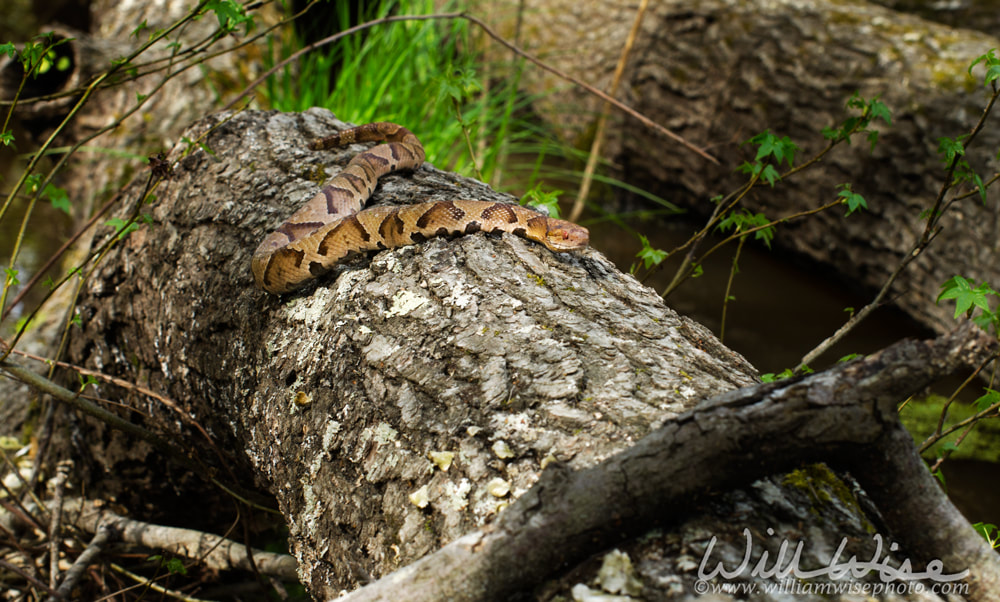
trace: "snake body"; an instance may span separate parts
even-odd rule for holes
[[[436,236],[451,236],[481,232],[507,232],[539,242],[552,251],[563,252],[580,249],[588,245],[589,235],[587,229],[568,221],[551,218],[531,209],[511,204],[469,200],[438,201],[399,206],[378,206],[362,210],[375,188],[379,177],[398,170],[417,169],[425,159],[423,148],[416,136],[399,124],[381,122],[362,125],[313,142],[310,148],[320,150],[354,142],[386,141],[355,156],[344,170],[324,184],[318,193],[261,242],[253,255],[251,266],[257,286],[275,294],[286,293],[327,271],[336,264],[355,254],[415,244]]]

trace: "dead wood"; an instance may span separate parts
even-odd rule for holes
[[[150,226],[139,229],[111,254],[89,283],[79,307],[84,325],[71,342],[72,359],[167,394],[234,456],[229,461],[249,486],[251,478],[275,496],[288,524],[301,580],[321,599],[390,573],[505,515],[487,534],[517,535],[501,557],[535,580],[618,538],[664,524],[674,528],[620,542],[651,590],[691,587],[695,579],[684,558],[706,552],[705,531],[718,536],[716,552],[727,558],[743,554],[742,528],[793,538],[807,528],[811,565],[829,562],[821,553],[850,538],[850,553],[864,554],[872,527],[852,493],[832,475],[808,487],[837,494],[811,500],[795,487],[797,477],[756,478],[845,450],[847,439],[836,439],[837,420],[852,422],[865,409],[885,419],[888,396],[872,406],[852,407],[845,398],[824,409],[796,383],[766,386],[746,394],[784,394],[783,404],[762,404],[761,415],[775,423],[757,438],[750,429],[708,442],[715,430],[740,402],[674,420],[701,400],[755,383],[754,370],[699,326],[671,312],[654,292],[619,272],[596,251],[560,256],[516,237],[476,235],[387,251],[350,263],[300,294],[278,298],[253,289],[248,264],[257,241],[360,149],[353,147],[323,154],[307,150],[308,142],[343,126],[324,110],[298,114],[264,113],[223,114],[198,122],[185,135],[200,144],[178,146],[170,153],[175,175],[159,191]],[[504,200],[485,186],[426,166],[382,179],[375,203],[464,198]],[[88,439],[102,443],[90,473],[96,477],[141,462],[158,496],[194,485],[162,464],[153,449],[96,425]],[[673,434],[671,462],[627,463],[639,472],[624,485],[621,474],[590,468],[631,446],[660,427]],[[133,392],[128,403],[146,413],[145,425],[182,442],[213,470],[204,440],[176,419],[176,410]],[[707,479],[701,495],[681,495],[700,481],[674,478],[675,502],[659,502],[659,518],[650,525],[641,499],[652,494],[660,465]],[[548,548],[525,509],[542,506],[582,514],[590,528],[554,527],[545,532],[567,538],[564,547]],[[561,578],[541,587],[551,595],[589,581],[596,568],[585,560]],[[636,502],[618,506],[619,524],[600,526],[601,503],[635,494]],[[117,480],[92,484],[126,503],[141,490]],[[800,457],[779,454],[781,438],[790,438],[788,450],[812,449]],[[841,368],[845,377],[874,365],[875,359]],[[543,465],[564,464],[536,488]],[[595,487],[624,490],[587,500]],[[535,547],[544,557],[535,564],[521,561]],[[810,382],[838,386],[818,375]],[[125,194],[142,191],[138,180]],[[581,469],[585,481],[568,477]]]
[[[347,598],[353,601],[393,600],[404,590],[410,600],[490,600],[530,588],[552,573],[620,540],[628,533],[658,517],[671,515],[707,492],[742,487],[761,477],[789,470],[805,462],[822,461],[851,468],[874,497],[898,541],[926,563],[940,557],[946,574],[957,574],[969,569],[974,599],[986,599],[1000,588],[1000,560],[944,495],[915,450],[912,440],[897,419],[896,404],[930,383],[957,370],[977,365],[996,354],[997,342],[969,323],[950,334],[928,342],[907,340],[868,357],[805,378],[753,386],[719,396],[674,419],[625,450],[596,465],[576,472],[553,466],[546,469],[538,483],[507,510],[494,525],[464,537]]]

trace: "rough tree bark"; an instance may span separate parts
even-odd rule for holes
[[[78,308],[84,325],[71,344],[72,360],[164,392],[235,454],[247,483],[254,478],[276,498],[288,525],[302,580],[316,597],[324,599],[388,573],[493,520],[505,506],[537,482],[542,468],[555,460],[574,470],[593,466],[705,398],[756,382],[755,370],[698,325],[671,312],[654,292],[618,271],[596,250],[560,256],[516,237],[475,235],[387,251],[348,265],[304,293],[280,299],[252,288],[248,259],[260,235],[274,227],[358,149],[314,154],[306,143],[343,125],[324,110],[299,114],[263,113],[222,114],[200,121],[184,135],[205,146],[177,146],[168,157],[177,162],[173,177],[159,188],[150,224],[129,236],[88,283]],[[759,481],[744,489],[699,496],[693,505],[672,506],[663,520],[644,525],[629,549],[648,593],[690,592],[709,537],[718,536],[715,556],[737,566],[745,548],[742,528],[775,535],[765,546],[774,553],[781,538],[809,540],[803,563],[823,566],[844,537],[851,539],[847,554],[872,556],[871,524],[848,486],[824,468]],[[374,201],[402,203],[441,198],[503,199],[486,186],[425,166],[413,173],[384,177]],[[156,453],[96,428],[90,440],[104,443],[94,475],[156,464]],[[156,430],[173,433],[201,456],[208,446],[161,403],[137,396],[129,400]],[[598,582],[596,560],[590,560],[539,590],[544,598]],[[125,502],[137,503],[117,480],[92,485]],[[161,487],[184,487],[182,477],[166,475]],[[140,177],[125,193],[139,195],[145,182]]]
[[[403,590],[409,600],[498,599],[543,579],[558,563],[572,563],[595,549],[595,542],[616,543],[629,528],[690,502],[711,488],[726,489],[747,484],[758,475],[782,472],[811,458],[830,460],[858,470],[866,486],[873,486],[894,531],[909,534],[908,549],[924,549],[924,559],[939,556],[950,575],[969,569],[976,597],[987,598],[1000,589],[1000,560],[983,539],[972,531],[927,470],[896,414],[899,397],[957,369],[994,357],[997,341],[968,323],[954,333],[930,342],[904,341],[867,358],[811,376],[755,386],[720,395],[683,414],[621,452],[595,466],[574,472],[548,468],[537,485],[504,512],[494,526],[459,540],[348,598],[352,601],[392,600]],[[464,566],[461,576],[453,576],[453,566]],[[775,560],[775,566],[785,568],[784,561]]]
[[[650,5],[621,85],[621,100],[720,158],[715,166],[629,119],[618,119],[608,141],[606,156],[621,170],[621,178],[705,215],[715,208],[707,199],[736,189],[745,179],[734,167],[754,157],[752,147],[740,144],[766,128],[799,144],[801,159],[810,156],[826,145],[819,131],[846,118],[845,101],[857,90],[868,99],[878,95],[893,110],[893,125],[875,124],[882,134],[873,153],[865,140],[836,149],[816,168],[800,173],[779,186],[750,195],[746,205],[775,219],[835,200],[839,184],[848,182],[867,199],[871,211],[843,219],[843,211],[834,210],[780,227],[774,243],[813,260],[841,276],[844,284],[866,293],[877,290],[923,230],[921,212],[931,207],[945,175],[937,150],[939,137],[967,134],[986,106],[984,88],[965,73],[974,58],[1000,45],[998,38],[973,30],[953,29],[863,1],[691,2],[668,0]],[[933,303],[943,283],[955,274],[991,282],[998,281],[996,186],[985,207],[976,195],[953,207],[939,238],[899,279],[890,297],[914,319],[942,333],[952,327],[950,309]],[[545,0],[523,12],[533,50],[558,67],[603,88],[609,82],[634,15],[635,5],[624,3],[583,3]],[[541,96],[537,106],[550,121],[586,143],[601,102],[545,73],[529,72],[536,92],[558,90]],[[985,181],[998,170],[995,158],[1000,139],[996,115],[967,155]]]
[[[306,152],[305,143],[339,125],[327,112],[313,111],[300,115],[256,113],[208,118],[184,134],[213,150],[177,147],[170,156],[181,161],[150,210],[154,223],[127,238],[89,282],[79,306],[84,329],[74,334],[71,359],[169,394],[186,418],[158,401],[135,394],[124,400],[149,418],[129,417],[176,438],[211,465],[215,451],[187,425],[195,419],[232,455],[237,476],[273,493],[288,521],[302,579],[320,599],[400,567],[494,519],[504,506],[537,482],[542,467],[558,460],[573,469],[591,467],[707,397],[756,382],[755,370],[698,325],[673,314],[654,293],[619,272],[595,251],[559,257],[521,239],[479,235],[392,251],[349,265],[304,294],[280,300],[251,289],[248,261],[256,242],[351,154]],[[774,555],[782,539],[807,542],[802,565],[823,566],[844,537],[851,539],[846,553],[870,558],[879,518],[862,512],[850,477],[815,466],[730,491],[711,491],[651,522],[623,546],[636,568],[619,564],[618,574],[640,578],[646,598],[691,593],[697,564],[713,535],[718,537],[713,557],[735,567],[744,554],[743,528],[772,536],[753,552]],[[94,488],[141,514],[152,500],[165,505],[180,491],[192,492],[205,508],[219,497],[187,470],[177,467],[147,445],[91,423],[87,442]],[[402,202],[432,198],[501,198],[482,185],[425,167],[415,174],[387,177],[376,198]],[[544,598],[591,586],[622,594],[634,589],[597,576],[610,553],[577,564],[537,591]],[[177,15],[168,10],[133,3],[126,19],[111,1],[98,14],[116,15],[117,25],[101,24],[103,34],[123,38],[144,18],[153,26]],[[176,116],[201,106],[176,102],[147,126],[129,124],[126,136],[158,145],[176,137]],[[114,177],[80,168],[81,194],[88,194]],[[137,199],[145,175],[125,190],[126,204]],[[121,392],[103,385],[95,391],[121,400]],[[100,125],[112,110],[91,117]]]

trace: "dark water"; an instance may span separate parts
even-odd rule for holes
[[[24,232],[18,256],[12,267],[18,271],[17,278],[23,286],[30,279],[63,243],[69,235],[72,221],[66,213],[53,208],[46,199],[37,201]],[[11,255],[21,230],[29,199],[26,190],[22,190],[0,222],[0,268],[11,268]],[[0,204],[4,203],[13,185],[18,179],[25,163],[9,149],[3,149],[0,153]],[[12,333],[17,320],[36,307],[48,289],[40,286],[26,294],[23,302],[19,303],[0,327],[0,334],[6,338]],[[22,287],[15,285],[7,296],[7,307]],[[60,276],[57,265],[49,274],[53,278]],[[0,287],[3,282],[3,272],[0,272]]]
[[[995,463],[971,460],[951,460],[944,463],[942,468],[949,497],[956,506],[971,523],[982,522],[1000,525],[1000,491],[997,486],[1000,481],[1000,465]]]
[[[845,308],[860,308],[869,300],[849,291],[832,277],[817,270],[799,266],[787,254],[745,244],[739,262],[739,271],[734,280],[727,314],[724,343],[742,354],[763,373],[795,368],[804,355],[833,333],[850,317]],[[677,311],[703,324],[719,335],[726,287],[736,244],[716,252],[704,263],[704,275],[687,281],[667,298],[667,304]],[[858,328],[811,367],[818,370],[851,353],[871,353],[906,337],[931,335],[899,312],[887,307],[876,312]],[[613,227],[598,227],[592,233],[592,245],[606,254],[622,269],[627,271],[640,247],[634,238]],[[676,221],[663,226],[636,224],[636,229],[648,237],[652,246],[668,250],[684,242],[697,226]],[[679,259],[644,282],[661,293],[673,276]],[[701,249],[708,249],[715,242],[710,242]]]

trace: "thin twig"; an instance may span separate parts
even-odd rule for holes
[[[576,221],[581,215],[592,182],[604,139],[605,130],[611,107],[610,103],[604,101],[598,120],[596,130],[578,193],[568,219],[570,221]],[[646,10],[648,6],[649,0],[641,0],[624,46],[619,58],[608,93],[611,97],[616,94]]]
[[[26,580],[39,589],[47,592],[58,599],[67,599],[51,588],[46,584],[42,582],[16,565],[0,560],[0,569],[19,575]]]
[[[49,578],[50,586],[55,588],[57,584],[59,573],[58,561],[59,557],[59,542],[61,538],[61,526],[64,488],[67,480],[69,471],[73,464],[71,460],[60,462],[57,468],[57,473],[53,481],[54,488],[52,508],[50,515],[49,546],[50,555],[49,572]]]
[[[726,324],[727,312],[733,284],[735,276],[738,271],[738,261],[747,238],[746,234],[739,239],[733,258],[726,287],[723,298],[722,314],[721,315],[719,341],[724,343],[725,328]]]
[[[144,52],[155,43],[175,30],[189,20],[194,18],[206,4],[208,0],[201,0],[196,8],[183,18],[169,27],[157,32],[145,43],[128,55],[123,62],[116,62],[106,71],[94,79],[85,89],[67,115],[53,130],[37,152],[33,154],[11,191],[0,212],[0,219],[11,204],[13,198],[27,182],[27,178],[34,170],[38,162],[60,133],[72,120],[102,82],[108,79],[125,65],[128,61]],[[55,172],[69,155],[64,155],[34,193],[26,211],[11,254],[10,267],[13,268],[19,252],[27,222],[37,201],[44,193],[46,186],[51,180]],[[136,107],[117,120],[118,123],[143,105],[150,95],[136,103]],[[6,306],[6,300],[9,287],[5,287],[0,296],[0,311]],[[108,128],[106,128],[76,143],[76,148]]]
[[[941,209],[947,193],[953,186],[952,177],[960,158],[957,154],[947,169],[946,176],[931,209],[923,232],[887,279],[873,300],[855,314],[832,335],[823,341],[803,357],[796,368],[797,373],[837,343],[882,304],[891,287],[909,264],[920,255],[940,232],[939,222],[944,213]],[[980,117],[965,141],[966,149],[983,128],[988,115],[1000,96],[1000,90],[996,90],[991,97]],[[950,202],[945,207],[951,207]]]
[[[172,597],[183,602],[215,602],[213,601],[200,598],[196,598],[175,590],[170,589],[160,585],[147,578],[132,572],[115,563],[110,564],[112,569],[126,576],[136,582],[136,585],[131,587],[144,587],[158,592],[164,595]]]
[[[842,200],[838,198],[819,207],[794,213],[774,220],[765,224],[747,229],[730,235],[717,243],[699,257],[697,263],[701,263],[708,257],[724,246],[735,240],[739,240],[748,235],[771,228],[777,225],[821,212],[842,204]],[[692,270],[691,263],[681,267],[686,271],[679,277],[675,277],[675,281],[663,293],[664,298],[670,294]]]
[[[67,572],[62,583],[58,588],[55,595],[49,598],[49,602],[53,602],[57,598],[68,598],[74,588],[83,575],[85,570],[102,551],[114,534],[114,529],[108,525],[102,525],[97,531],[85,550],[81,553]]]
[[[26,295],[74,243],[79,239],[119,200],[121,192],[118,192],[108,201],[80,228],[53,253],[44,265],[39,268],[11,301],[9,307],[5,308],[0,316],[0,321],[5,320],[13,309],[19,304]]]
[[[986,408],[967,418],[952,425],[946,429],[938,428],[936,432],[923,441],[918,448],[918,452],[923,453],[933,445],[946,436],[967,425],[971,425],[986,417],[1000,409],[1000,402],[992,404]],[[969,376],[963,384],[963,387],[980,373],[982,369],[998,357],[995,355],[983,361],[973,374]]]

